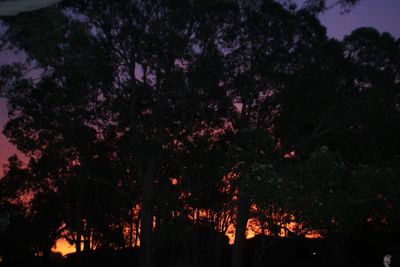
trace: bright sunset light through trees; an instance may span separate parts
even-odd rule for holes
[[[400,61],[399,2],[392,0],[174,0],[0,0],[0,152],[0,266],[67,267],[129,266],[134,267],[256,267],[267,266],[331,267],[400,266]]]

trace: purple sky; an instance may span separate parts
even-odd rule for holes
[[[328,35],[340,39],[345,35],[349,34],[353,30],[360,27],[370,26],[375,28],[382,32],[390,32],[395,38],[400,38],[400,0],[361,0],[361,2],[347,14],[340,15],[340,11],[336,8],[328,11],[320,17],[321,21],[327,28]]]
[[[335,38],[342,39],[344,35],[350,34],[353,29],[365,26],[371,26],[376,28],[380,31],[385,31],[391,33],[395,38],[400,38],[400,0],[362,0],[360,4],[353,8],[349,14],[341,14],[338,8],[332,9],[320,16],[321,21],[327,28],[328,35]],[[8,142],[2,134],[0,134],[0,176],[3,174],[2,167],[6,162],[8,157],[17,152],[16,149]],[[7,63],[11,63],[19,58],[8,51],[0,52],[0,65]],[[7,112],[4,98],[0,98],[0,127],[2,128],[7,119]]]

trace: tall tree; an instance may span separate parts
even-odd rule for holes
[[[102,157],[98,146],[104,145],[110,160],[120,158],[129,165],[121,166],[130,173],[120,173],[121,177],[132,178],[133,172],[141,188],[141,234],[142,266],[151,266],[153,257],[152,233],[155,201],[155,184],[160,178],[158,174],[165,159],[181,138],[189,138],[192,132],[201,131],[202,127],[224,126],[221,116],[226,106],[217,104],[227,98],[220,85],[223,65],[219,59],[222,54],[215,39],[218,32],[217,27],[224,11],[230,10],[230,4],[207,2],[122,1],[114,3],[106,1],[85,1],[78,3],[64,3],[70,12],[60,14],[38,12],[36,19],[43,19],[44,15],[52,14],[56,18],[54,27],[57,37],[46,43],[48,47],[45,53],[41,47],[34,49],[39,42],[24,41],[26,36],[35,33],[24,24],[19,24],[22,20],[10,21],[9,40],[26,51],[31,60],[37,60],[39,67],[46,69],[40,82],[21,85],[9,91],[11,118],[5,132],[22,151],[36,155],[38,162],[47,163],[53,158],[59,160],[58,165],[52,165],[54,178],[67,174],[63,188],[77,187],[76,195],[74,231],[77,237],[77,250],[80,250],[80,236],[91,220],[86,209],[90,194],[84,192],[100,180],[102,175],[92,164]],[[116,186],[119,177],[108,176],[106,183]],[[76,50],[81,54],[80,58],[69,58]],[[89,70],[92,62],[96,62],[95,70]],[[114,170],[112,161],[107,166]]]
[[[242,156],[239,151],[238,160],[259,158],[258,162],[244,162],[243,172],[240,172],[240,179],[251,176],[250,170],[257,165],[275,164],[286,154],[277,151],[281,148],[279,142],[279,136],[274,133],[275,121],[281,108],[280,95],[292,78],[303,68],[310,56],[314,56],[315,51],[321,42],[325,42],[327,38],[325,29],[321,26],[316,18],[308,12],[303,10],[288,9],[277,3],[270,1],[253,1],[251,5],[246,2],[240,2],[240,13],[232,31],[236,33],[230,43],[231,49],[227,59],[232,67],[226,86],[237,108],[237,112],[231,115],[231,120],[234,128],[237,133],[237,142],[242,144],[246,142],[252,143],[251,148],[242,149]],[[242,266],[242,251],[251,200],[251,186],[246,186],[243,180],[239,184],[238,212],[235,241],[232,262],[232,266]],[[274,139],[275,145],[266,146],[270,141]],[[253,158],[247,155],[250,151],[254,153]],[[262,157],[258,157],[257,153],[264,153]],[[263,176],[268,181],[271,177]],[[246,184],[252,185],[252,181]]]
[[[284,6],[275,1],[158,1],[81,1],[65,1],[61,10],[43,10],[32,15],[8,19],[8,43],[26,52],[28,60],[25,64],[3,67],[1,73],[3,90],[8,96],[10,118],[4,132],[18,148],[31,157],[29,169],[38,182],[39,188],[64,204],[63,221],[75,241],[76,249],[90,249],[94,237],[103,246],[122,247],[121,233],[129,212],[140,202],[141,266],[153,266],[154,228],[162,232],[161,224],[173,216],[170,209],[222,209],[209,201],[209,192],[227,202],[236,204],[236,232],[231,267],[242,267],[246,227],[250,214],[250,206],[256,202],[266,210],[270,207],[285,209],[287,203],[275,196],[282,192],[282,180],[279,171],[288,165],[281,163],[284,156],[295,155],[294,161],[312,159],[315,151],[326,145],[342,156],[347,164],[371,163],[378,164],[398,154],[395,135],[390,135],[390,125],[382,122],[375,114],[381,111],[396,124],[398,120],[398,42],[389,36],[366,29],[355,32],[342,43],[327,38],[325,30],[312,13],[319,12],[326,7],[325,1],[307,1],[315,7],[297,10],[294,6]],[[218,186],[233,171],[236,176],[236,195],[228,197]],[[168,190],[165,196],[175,196],[181,193],[192,194],[184,199],[187,203],[163,203],[162,190]],[[39,80],[24,79],[24,73],[33,65],[41,70]],[[315,178],[306,160],[306,168],[293,168],[314,184]],[[44,195],[38,194],[34,202],[40,210]],[[343,174],[334,168],[330,181]],[[170,186],[172,177],[180,182],[179,186]],[[52,39],[40,34],[46,31],[51,33]],[[353,4],[359,1],[339,1],[343,4]],[[219,159],[210,163],[206,156]],[[367,112],[373,119],[361,118]],[[365,150],[362,144],[367,141],[370,146]],[[330,170],[332,161],[322,169]],[[49,16],[52,23],[36,23],[46,21]],[[296,191],[301,182],[294,183]]]

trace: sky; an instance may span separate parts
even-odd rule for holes
[[[328,35],[338,39],[342,39],[344,35],[350,34],[352,30],[361,27],[373,27],[382,32],[390,32],[395,38],[400,38],[400,0],[361,0],[360,4],[353,8],[350,13],[341,15],[339,10],[336,8],[328,11],[320,17],[322,24],[326,26]]]
[[[383,32],[390,32],[395,38],[400,38],[400,0],[362,0],[357,6],[352,9],[350,13],[346,14],[341,14],[339,8],[334,8],[329,10],[320,16],[320,19],[323,25],[327,26],[327,32],[329,36],[338,39],[342,39],[345,35],[350,34],[352,30],[361,27],[374,27]],[[15,147],[9,143],[5,137],[0,132],[0,178],[3,173],[3,165],[7,162],[7,158],[16,153]],[[0,65],[13,62],[14,61],[21,57],[8,51],[0,51]],[[6,101],[2,98],[0,98],[0,128],[2,129],[7,119]]]

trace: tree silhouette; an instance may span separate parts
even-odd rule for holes
[[[276,240],[289,223],[297,222],[297,236],[315,230],[327,238],[345,234],[366,221],[382,228],[392,229],[397,221],[398,128],[399,42],[388,34],[367,28],[357,30],[340,42],[329,38],[315,15],[328,7],[324,1],[307,1],[303,9],[273,1],[106,1],[80,1],[63,1],[59,9],[42,10],[7,19],[7,45],[26,52],[27,62],[2,67],[0,73],[2,92],[8,97],[9,119],[3,133],[30,159],[26,167],[12,157],[5,177],[0,180],[2,213],[10,217],[2,222],[3,236],[17,235],[18,220],[30,225],[22,230],[35,229],[29,240],[23,238],[14,247],[30,253],[42,253],[47,264],[50,250],[58,237],[63,236],[76,246],[78,266],[88,264],[91,249],[129,249],[140,243],[140,266],[158,265],[165,251],[178,258],[176,251],[185,251],[184,262],[192,265],[215,266],[226,265],[223,235],[234,225],[235,235],[230,266],[244,266],[247,223],[257,217],[263,234],[268,233]],[[267,238],[261,238],[262,243],[252,261],[254,266],[261,265],[268,248]],[[41,70],[37,79],[25,77],[31,67]],[[344,9],[360,1],[337,1]],[[19,202],[25,196],[29,209]]]

